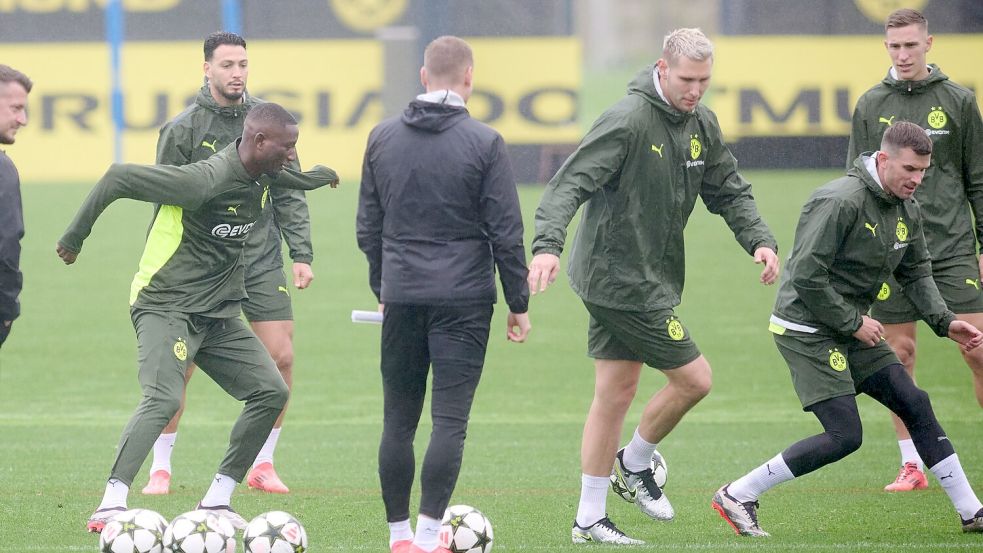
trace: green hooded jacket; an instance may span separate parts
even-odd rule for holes
[[[241,136],[246,115],[251,108],[263,101],[245,94],[242,105],[219,106],[211,95],[207,84],[201,88],[194,103],[161,128],[157,146],[157,164],[181,166],[206,159],[235,141]],[[247,275],[257,274],[282,267],[281,236],[287,241],[290,258],[295,262],[311,264],[313,257],[308,206],[303,190],[271,189],[268,202],[264,204],[262,213],[247,240],[244,253]],[[290,166],[299,170],[299,162]]]
[[[859,99],[854,112],[847,161],[852,161],[860,152],[878,150],[884,132],[892,122],[906,120],[922,126],[933,141],[932,163],[915,195],[922,209],[928,248],[936,264],[952,258],[975,254],[977,242],[983,237],[983,120],[973,92],[952,82],[937,66],[933,65],[928,78],[922,81],[898,81],[889,72],[882,82],[870,89]]]
[[[847,174],[816,189],[802,209],[791,253],[782,276],[770,329],[780,335],[787,329],[803,332],[850,336],[862,325],[862,318],[879,295],[894,292],[882,287],[888,276],[893,274],[902,287],[905,294],[936,334],[946,337],[949,325],[955,317],[947,308],[932,277],[931,263],[923,233],[923,223],[918,202],[913,199],[903,201],[885,191],[872,176],[865,164],[871,153],[859,156]]]
[[[215,317],[233,317],[239,314],[241,300],[247,297],[244,288],[243,247],[263,209],[262,204],[273,189],[282,188],[311,190],[337,182],[337,175],[330,169],[318,165],[307,173],[285,168],[274,179],[264,175],[255,180],[248,174],[233,143],[208,159],[184,166],[113,164],[94,187],[59,241],[68,250],[78,253],[99,216],[115,200],[125,198],[158,204],[159,208],[146,242],[140,264],[131,286],[130,305],[140,309],[194,313]]]
[[[710,212],[722,216],[748,254],[763,246],[777,251],[777,242],[757,211],[750,185],[737,171],[737,162],[725,144],[715,114],[700,104],[693,113],[680,112],[660,98],[654,82],[654,64],[642,70],[629,85],[628,94],[599,117],[575,151],[549,183],[536,213],[533,253],[562,253],[568,225],[581,205],[586,203],[567,265],[572,288],[585,301],[610,308],[632,311],[644,311],[671,308],[680,303],[685,277],[684,228],[699,196]]]

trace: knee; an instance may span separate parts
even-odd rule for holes
[[[168,397],[166,398],[156,398],[152,400],[156,405],[158,410],[170,421],[183,407],[181,398],[177,397]]]
[[[270,379],[270,383],[261,393],[264,404],[277,409],[281,409],[285,407],[289,398],[290,390],[281,377],[277,379]]]
[[[707,370],[689,374],[685,378],[680,379],[673,383],[679,395],[692,404],[696,404],[704,398],[710,393],[712,385],[712,377],[709,368]]]
[[[292,347],[288,344],[287,346],[279,348],[275,351],[271,351],[271,356],[281,374],[288,374],[291,372],[294,362],[294,353]]]
[[[928,420],[933,413],[932,407],[928,393],[916,386],[912,386],[910,391],[905,394],[904,413],[896,413],[908,427],[917,425],[920,422]]]
[[[916,345],[914,339],[908,336],[902,336],[898,337],[894,337],[890,342],[891,347],[893,348],[901,363],[910,374],[913,370],[916,354]]]
[[[635,396],[637,389],[637,381],[626,383],[616,386],[607,386],[603,388],[595,390],[594,402],[608,409],[619,412],[625,412],[630,406]]]
[[[837,450],[837,458],[842,458],[856,451],[861,447],[863,439],[862,425],[858,421],[854,424],[850,424],[842,429],[830,433]]]

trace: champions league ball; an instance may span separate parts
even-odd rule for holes
[[[163,534],[168,522],[159,514],[153,511],[144,509],[132,509],[119,514],[108,521],[100,534],[99,549],[101,553],[163,553]]]
[[[439,535],[440,544],[454,553],[488,553],[492,550],[493,536],[493,530],[490,522],[481,512],[474,508],[466,505],[456,505],[448,508],[445,513]]]
[[[244,531],[243,538],[245,553],[305,553],[308,549],[308,542],[305,529],[298,520],[286,512],[278,511],[272,511],[256,516],[248,525]]]
[[[173,520],[164,532],[163,542],[164,550],[171,553],[235,553],[236,549],[235,531],[230,522],[210,512],[202,510],[197,510],[180,515]]]
[[[668,476],[668,471],[667,464],[664,457],[656,450],[651,457],[650,466],[653,472],[653,479],[660,489],[664,489],[666,485]],[[634,495],[627,489],[620,479],[616,466],[612,470],[610,478],[612,490],[626,501],[630,502],[634,502]]]

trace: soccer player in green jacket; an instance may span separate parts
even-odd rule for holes
[[[684,228],[698,198],[726,221],[740,245],[764,268],[760,281],[771,285],[778,276],[777,242],[757,211],[750,184],[737,172],[737,163],[724,142],[715,114],[699,103],[711,80],[714,46],[699,29],[679,29],[666,36],[662,59],[642,71],[629,86],[628,95],[600,116],[576,150],[549,183],[536,214],[536,231],[529,273],[530,291],[541,292],[555,280],[568,225],[582,203],[585,207],[570,256],[568,271],[572,288],[581,297],[590,315],[588,349],[595,362],[595,394],[583,432],[581,498],[572,532],[573,543],[603,542],[627,545],[641,543],[622,532],[605,514],[606,493],[614,464],[616,492],[653,519],[670,520],[674,509],[653,478],[650,462],[657,445],[710,390],[712,369],[673,310],[680,302],[684,279]],[[629,445],[617,451],[626,413],[636,393],[643,362],[663,372],[669,382],[649,400]]]
[[[288,386],[292,387],[293,349],[293,316],[290,297],[283,269],[281,241],[286,240],[292,261],[293,285],[299,289],[307,288],[314,276],[310,266],[313,259],[308,208],[303,190],[271,188],[268,200],[246,240],[244,255],[247,298],[242,303],[242,310],[252,329],[270,353]],[[247,94],[248,61],[245,40],[235,33],[217,32],[208,36],[204,43],[204,70],[207,82],[201,87],[194,103],[162,128],[157,147],[157,164],[180,166],[206,159],[241,136],[245,115],[262,101]],[[155,443],[149,483],[141,491],[153,495],[169,493],[171,474],[171,456],[184,403],[182,398],[182,406]],[[273,467],[273,456],[285,415],[281,413],[247,477],[247,486],[273,493],[286,493],[290,490],[282,482]],[[188,367],[188,380],[194,372],[194,364]]]
[[[227,518],[239,529],[247,523],[229,506],[236,483],[242,481],[288,399],[289,391],[269,353],[251,330],[239,320],[241,300],[245,300],[243,247],[273,188],[313,189],[338,182],[335,172],[319,165],[306,174],[284,167],[296,160],[297,122],[283,107],[272,103],[256,106],[246,118],[241,138],[206,160],[180,167],[114,164],[96,185],[57,244],[57,252],[67,265],[74,263],[97,218],[114,200],[126,198],[159,204],[130,293],[131,316],[138,342],[138,377],[144,396],[124,430],[102,501],[87,523],[87,530],[100,533],[107,520],[126,509],[129,488],[160,432],[180,407],[188,364],[194,362],[230,395],[246,403],[231,432],[229,448],[210,487],[198,506]]]
[[[876,149],[885,130],[899,121],[912,121],[923,127],[934,143],[932,164],[916,194],[924,215],[924,230],[935,280],[945,302],[958,318],[969,322],[979,328],[983,327],[983,292],[979,289],[983,266],[977,255],[977,244],[983,236],[983,122],[973,92],[951,81],[938,66],[926,64],[926,55],[934,42],[923,14],[911,9],[899,9],[887,18],[885,46],[893,64],[886,77],[859,99],[853,116],[848,159],[855,159],[860,152]],[[916,356],[916,323],[918,314],[895,280],[889,277],[883,290],[871,308],[871,316],[884,325],[886,338],[909,373],[914,376]],[[884,488],[889,491],[907,491],[926,488],[927,484],[923,462],[915,448],[909,431],[897,416],[893,420],[901,453],[901,467],[896,479]],[[972,370],[977,400],[983,407],[983,348],[962,352],[965,362]]]
[[[720,487],[711,503],[739,536],[766,537],[757,520],[758,497],[774,486],[812,472],[859,449],[863,432],[855,395],[862,392],[890,409],[906,423],[917,449],[949,497],[961,519],[963,532],[983,532],[983,505],[972,490],[954,448],[936,418],[928,395],[916,386],[883,336],[884,326],[866,313],[884,289],[885,278],[892,274],[918,314],[938,336],[947,336],[969,352],[983,343],[983,333],[970,323],[959,319],[946,306],[932,276],[931,260],[923,233],[925,222],[918,202],[913,199],[931,164],[933,145],[920,126],[909,122],[895,122],[884,134],[878,151],[861,154],[846,175],[817,189],[803,207],[769,327],[777,347],[789,367],[795,390],[805,411],[813,412],[825,431],[795,443],[734,482]]]

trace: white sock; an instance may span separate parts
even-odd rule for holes
[[[427,552],[431,552],[439,546],[438,536],[441,525],[441,521],[422,514],[418,515],[416,530],[413,540],[414,545]]]
[[[582,473],[582,486],[576,521],[581,528],[587,528],[605,517],[607,492],[610,485],[609,477],[603,476],[593,476]]]
[[[651,459],[653,454],[657,448],[657,444],[648,442],[641,437],[636,426],[633,437],[625,448],[623,456],[623,462],[626,469],[632,472],[640,472],[650,467]]]
[[[171,474],[171,455],[176,439],[176,432],[167,434],[161,433],[153,445],[153,460],[150,472],[152,474],[159,470],[163,470]]]
[[[115,507],[121,507],[126,508],[129,488],[129,486],[115,478],[110,478],[107,483],[102,501],[97,509]]]
[[[957,454],[953,453],[938,463],[930,469],[952,502],[955,508],[963,520],[971,519],[983,506],[973,491],[960,464]]]
[[[201,501],[201,505],[211,507],[231,504],[231,496],[237,483],[232,477],[221,474],[216,474],[205,496]]]
[[[265,462],[273,463],[273,455],[280,433],[281,428],[273,428],[270,433],[265,443],[253,464],[253,467]]]
[[[388,523],[390,534],[389,542],[390,548],[396,541],[410,540],[414,539],[414,535],[409,519],[401,521]]]
[[[912,439],[900,440],[898,442],[901,455],[901,464],[902,466],[907,463],[912,462],[917,464],[919,470],[924,471],[924,463],[916,449]]]
[[[779,484],[793,479],[794,477],[780,453],[773,458],[732,483],[728,486],[728,493],[740,502],[756,501],[760,495],[769,489]]]

